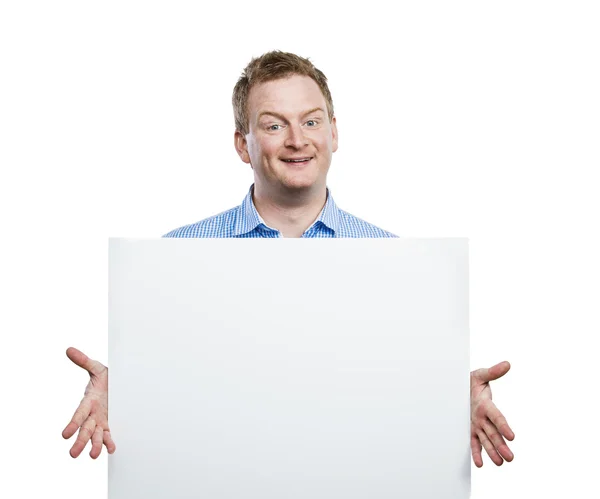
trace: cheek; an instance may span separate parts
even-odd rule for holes
[[[262,140],[258,148],[258,151],[261,156],[271,160],[277,159],[279,155],[280,149],[280,145],[278,141],[274,140]]]
[[[332,138],[328,135],[324,136],[320,136],[318,139],[315,143],[318,149],[322,152],[331,152],[332,148]]]

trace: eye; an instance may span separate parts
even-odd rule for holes
[[[275,131],[280,129],[281,125],[277,124],[273,124],[273,125],[268,126],[268,130]]]
[[[311,127],[313,127],[317,125],[317,121],[315,120],[310,120],[305,123]]]

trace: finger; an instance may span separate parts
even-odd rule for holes
[[[471,374],[473,376],[477,379],[482,382],[488,382],[499,378],[503,376],[510,370],[511,366],[508,361],[503,361],[489,368],[481,368],[473,371]]]
[[[73,347],[69,347],[66,351],[68,358],[73,362],[80,367],[87,370],[91,374],[98,375],[107,368],[98,361],[90,359],[87,355],[77,349]]]
[[[508,424],[505,418],[498,408],[497,408],[493,402],[490,403],[486,408],[485,414],[487,418],[491,421],[501,434],[507,439],[512,441],[514,438],[514,433]]]
[[[91,411],[91,400],[84,398],[78,407],[73,416],[70,423],[66,426],[62,433],[63,438],[67,439],[71,438],[74,434],[88,417]]]
[[[502,458],[509,462],[513,460],[514,456],[504,440],[497,430],[490,421],[482,422],[483,429],[490,440]]]
[[[500,456],[491,442],[487,437],[483,430],[478,430],[477,433],[479,439],[486,451],[491,460],[498,466],[500,466],[503,464],[503,460],[501,456]]]
[[[103,435],[105,445],[109,454],[110,454],[114,453],[116,449],[116,445],[112,439],[111,434],[109,430],[104,430],[104,437]]]
[[[102,449],[103,437],[103,430],[101,426],[96,426],[93,434],[91,438],[92,444],[92,448],[90,452],[90,457],[96,459],[100,454]]]
[[[472,431],[471,439],[471,443],[472,457],[475,465],[479,468],[483,466],[483,462],[481,453],[482,447],[481,443],[478,438],[476,434]]]
[[[77,439],[74,444],[70,451],[70,455],[74,458],[78,457],[85,447],[87,443],[93,434],[96,427],[96,423],[94,419],[88,418],[81,427],[79,431]]]

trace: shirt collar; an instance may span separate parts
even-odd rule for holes
[[[233,232],[234,237],[247,233],[255,229],[260,225],[267,226],[256,209],[252,199],[254,184],[252,184],[238,211]],[[341,216],[341,211],[337,206],[334,201],[329,188],[327,188],[327,198],[326,203],[319,215],[311,227],[319,223],[319,222],[335,232],[339,231]]]

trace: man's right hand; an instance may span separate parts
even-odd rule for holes
[[[85,391],[84,397],[75,412],[71,421],[62,432],[62,437],[69,440],[79,428],[77,439],[69,452],[74,459],[79,456],[91,437],[92,447],[90,455],[94,460],[100,455],[103,443],[105,445],[109,454],[114,454],[116,447],[111,437],[108,422],[108,368],[99,362],[91,359],[75,348],[69,347],[66,352],[69,359],[82,368],[88,371],[90,379]]]

